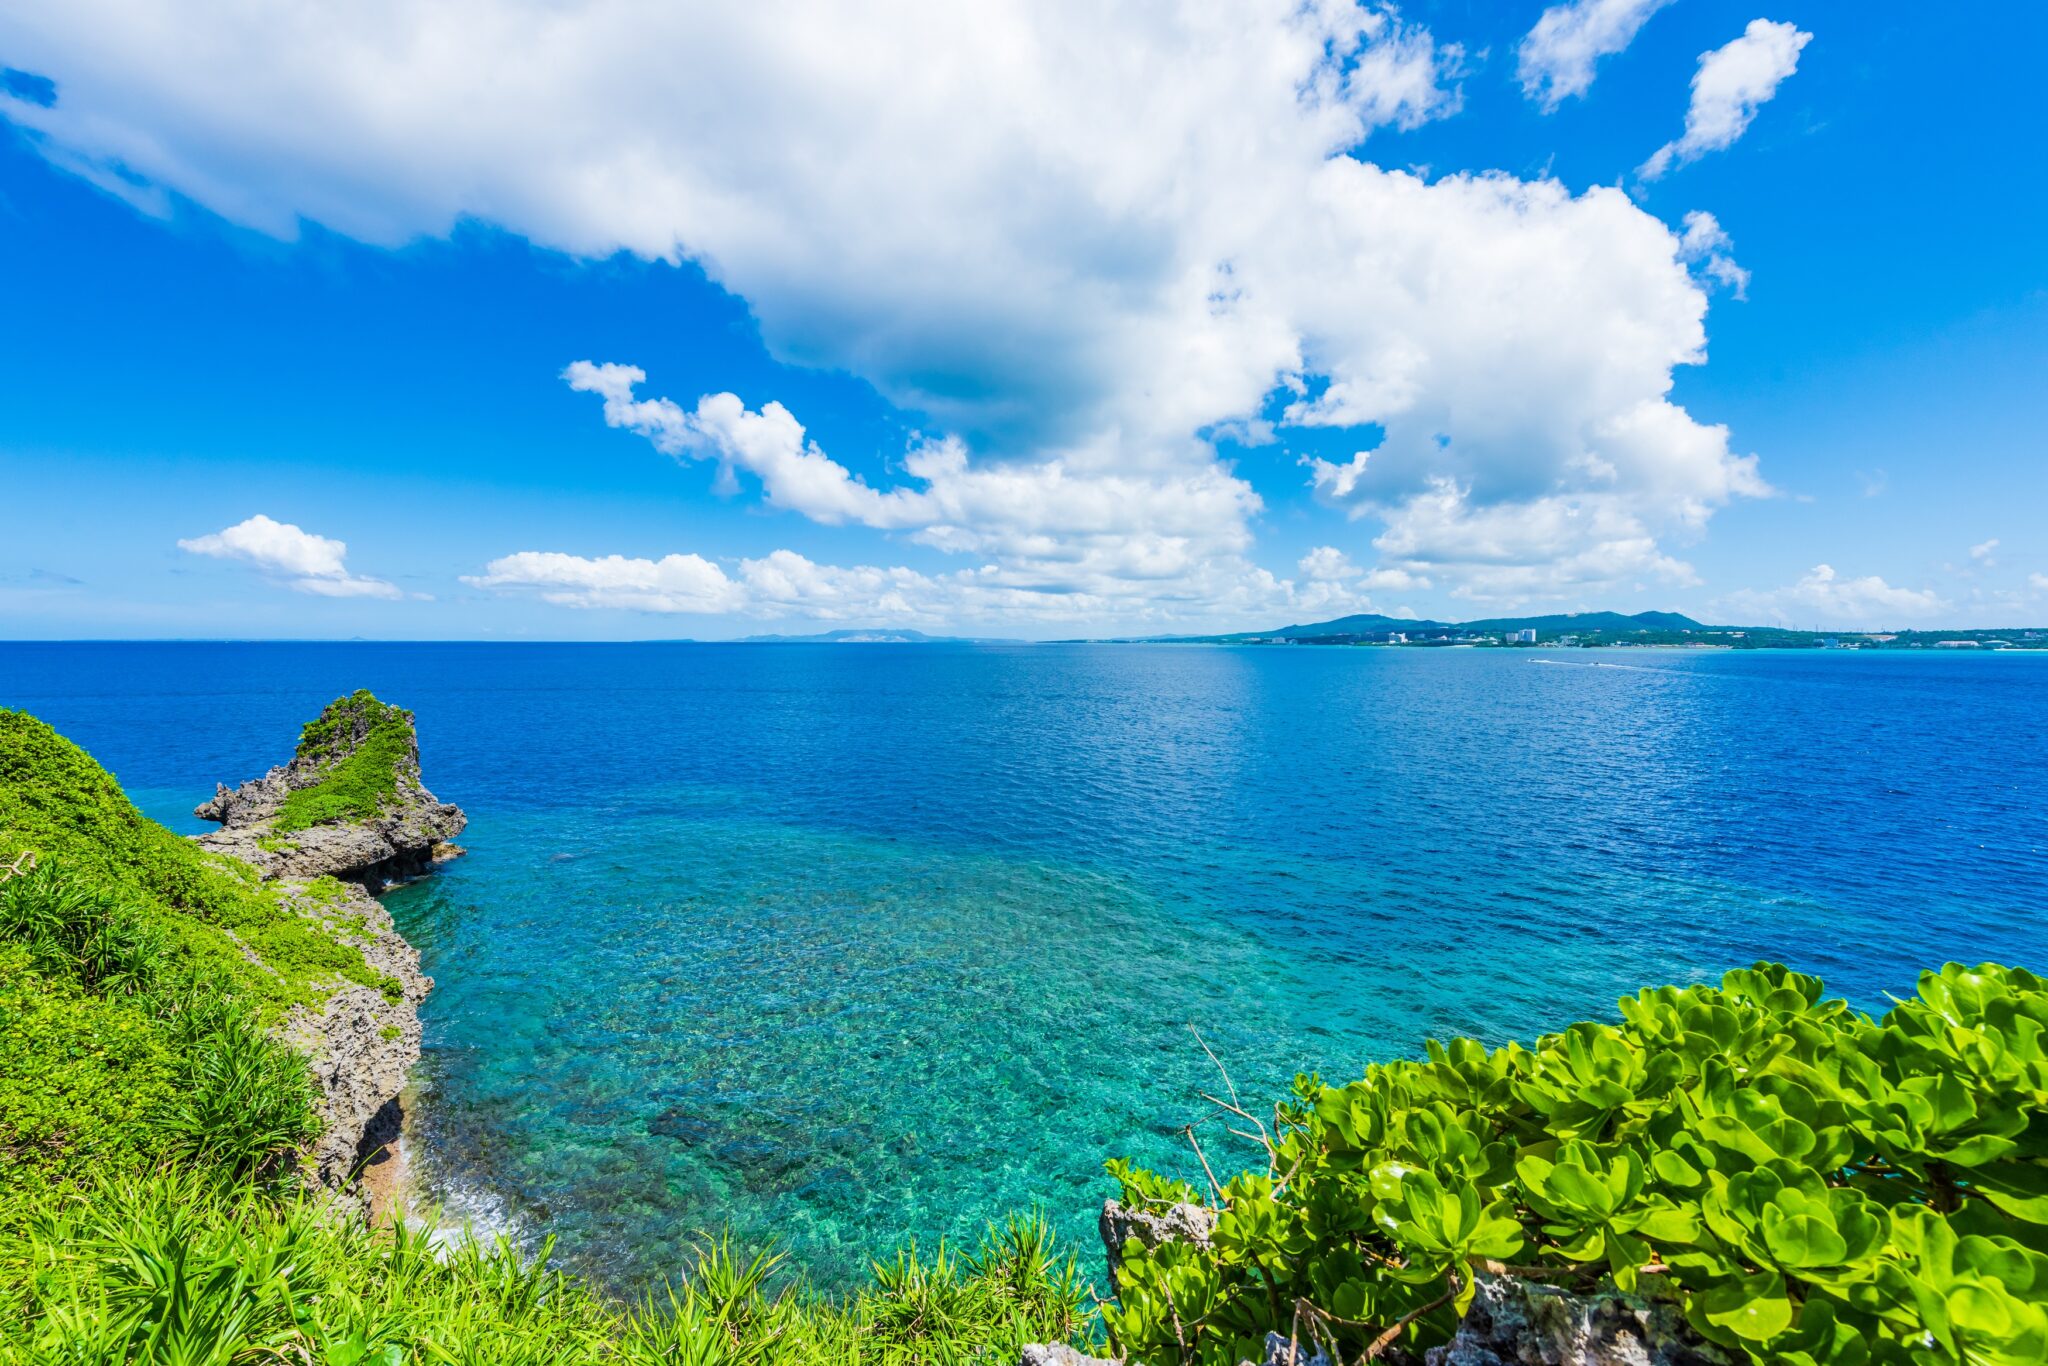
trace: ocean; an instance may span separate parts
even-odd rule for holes
[[[386,900],[434,978],[408,1143],[417,1183],[452,1216],[529,1239],[552,1232],[563,1260],[629,1292],[657,1285],[708,1235],[781,1247],[822,1286],[846,1285],[901,1244],[972,1243],[989,1218],[1036,1206],[1095,1270],[1093,1220],[1115,1155],[1199,1177],[1184,1132],[1224,1084],[1207,1044],[1251,1107],[1269,1105],[1302,1070],[1337,1080],[1451,1034],[1500,1041],[1615,1012],[1614,998],[1644,985],[1705,980],[1762,957],[1787,961],[1871,1010],[1946,959],[2048,965],[2048,656],[1850,652],[1513,651],[1143,646],[190,644],[0,645],[0,704],[31,710],[96,754],[151,816],[192,833],[194,803],[289,756],[299,726],[333,696],[364,686],[417,712],[427,785],[469,812],[468,855]],[[1242,1168],[1252,1155],[1213,1121],[1196,1130],[1213,1165]]]

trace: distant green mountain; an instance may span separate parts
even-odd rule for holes
[[[1240,633],[1242,637],[1279,638],[1357,634],[1443,628],[1446,624],[1427,620],[1395,618],[1377,614],[1357,614],[1324,622],[1285,626],[1274,631]]]
[[[1533,629],[1544,632],[1594,631],[1621,632],[1641,630],[1664,631],[1693,631],[1705,629],[1698,621],[1678,613],[1649,611],[1631,615],[1603,611],[1598,612],[1487,619],[1457,623],[1464,629],[1487,631]]]
[[[802,644],[907,644],[1018,643],[1010,640],[932,636],[916,630],[899,628],[858,628],[837,630],[807,635],[759,635],[742,638],[739,643]]]
[[[1373,614],[1352,615],[1323,622],[1287,626],[1273,631],[1241,633],[1237,638],[1300,639],[1373,634],[1390,631],[1405,632],[1453,630],[1481,632],[1497,632],[1533,629],[1546,633],[1569,632],[1689,631],[1703,629],[1700,623],[1679,613],[1647,612],[1631,615],[1604,611],[1596,612],[1482,619],[1462,622],[1444,622],[1427,619],[1402,619]]]
[[[1325,640],[1382,635],[1391,632],[1409,633],[1456,632],[1495,633],[1532,629],[1548,634],[1575,632],[1624,633],[1642,631],[1685,632],[1709,629],[1683,614],[1653,611],[1630,615],[1607,611],[1496,618],[1459,622],[1393,617],[1377,614],[1356,614],[1320,622],[1290,625],[1273,629],[1206,636],[1150,637],[1143,639],[1156,643],[1282,640]]]

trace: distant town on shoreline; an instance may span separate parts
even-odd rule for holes
[[[1882,631],[1806,630],[1775,626],[1709,626],[1678,613],[1648,612],[1630,615],[1612,611],[1487,619],[1456,623],[1365,614],[1259,632],[1201,636],[1122,638],[1138,643],[1206,643],[1420,647],[1554,647],[1577,648],[1648,647],[1707,649],[1837,649],[2048,650],[2048,628],[1886,630]]]

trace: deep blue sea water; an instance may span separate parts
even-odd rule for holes
[[[628,1289],[652,1284],[707,1230],[778,1241],[828,1284],[909,1239],[970,1238],[992,1214],[1037,1203],[1086,1250],[1105,1157],[1127,1153],[1194,1175],[1180,1128],[1218,1081],[1187,1025],[1196,1025],[1248,1095],[1271,1098],[1302,1068],[1336,1078],[1454,1032],[1498,1040],[1613,1011],[1613,998],[1646,983],[1708,979],[1762,955],[1788,960],[1871,1008],[1945,958],[2048,964],[2048,656],[1085,646],[1007,647],[83,644],[0,646],[0,703],[37,712],[97,755],[152,815],[190,832],[195,801],[288,756],[298,726],[332,696],[364,685],[417,711],[429,786],[470,813],[469,856],[387,900],[434,977],[411,1149],[425,1187],[458,1213],[558,1234],[563,1254]],[[1211,1126],[1211,1158],[1243,1157]]]

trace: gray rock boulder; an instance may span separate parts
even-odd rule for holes
[[[1217,1216],[1216,1211],[1191,1203],[1179,1203],[1158,1211],[1128,1208],[1113,1199],[1104,1201],[1097,1227],[1105,1249],[1111,1285],[1115,1287],[1126,1243],[1134,1239],[1147,1250],[1169,1242],[1184,1242],[1199,1247],[1209,1247]]]
[[[417,738],[412,715],[363,691],[331,703],[303,732],[293,760],[233,789],[220,785],[212,798],[195,808],[196,816],[221,823],[221,831],[199,837],[200,844],[253,865],[266,879],[331,875],[363,883],[371,889],[425,873],[436,861],[460,852],[450,841],[467,825],[461,808],[437,800],[421,781]]]
[[[1098,1358],[1090,1356],[1067,1344],[1028,1344],[1021,1349],[1020,1366],[1123,1366],[1122,1358]]]
[[[1638,1294],[1625,1294],[1607,1285],[1584,1295],[1555,1285],[1509,1277],[1481,1277],[1473,1301],[1452,1342],[1426,1352],[1426,1366],[1730,1366],[1732,1358],[1693,1332],[1676,1303]]]

